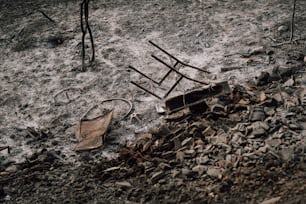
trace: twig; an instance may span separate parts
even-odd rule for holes
[[[304,38],[293,39],[292,41],[287,41],[280,43],[272,45],[270,46],[272,47],[276,47],[281,46],[287,44],[291,44],[298,41],[303,40],[305,40],[306,38],[306,37],[302,37]]]
[[[294,35],[294,22],[295,14],[296,4],[296,0],[292,0],[293,2],[292,12],[291,25],[290,41],[291,42],[292,42]]]
[[[56,24],[56,22],[45,13],[43,11],[39,10],[38,10],[40,13],[50,21]]]

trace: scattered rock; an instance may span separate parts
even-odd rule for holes
[[[151,176],[151,181],[154,182],[155,182],[163,178],[165,175],[164,171],[160,171],[155,173]]]
[[[208,167],[207,171],[207,175],[208,175],[215,178],[221,179],[222,177],[222,170],[220,168],[212,167]]]
[[[193,166],[192,171],[198,173],[198,175],[202,175],[206,170],[207,168],[205,166],[201,165],[198,165],[194,167]]]
[[[116,182],[115,184],[120,187],[131,188],[132,186],[129,182],[125,181],[121,181],[123,182]]]
[[[259,204],[274,204],[278,203],[278,201],[282,198],[280,197],[275,197],[270,199],[269,199],[262,202]]]

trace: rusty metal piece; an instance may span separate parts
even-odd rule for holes
[[[191,112],[197,113],[201,113],[205,112],[208,108],[208,107],[205,101],[207,97],[215,96],[217,95],[224,94],[228,94],[231,92],[229,86],[227,82],[220,82],[209,88],[201,89],[189,92],[183,95],[181,95],[171,98],[165,102],[166,107],[168,110],[170,114],[177,111],[181,110],[185,108],[189,108]]]
[[[171,72],[175,72],[177,74],[181,76],[179,78],[172,86],[163,97],[161,97],[149,90],[144,87],[133,81],[131,81],[132,84],[152,95],[161,100],[165,98],[170,94],[183,78],[184,78],[191,81],[205,85],[208,85],[209,83],[197,80],[185,75],[176,69],[175,68],[180,64],[186,67],[188,67],[202,72],[209,73],[208,71],[202,69],[185,63],[175,57],[168,52],[151,41],[149,41],[149,43],[160,50],[171,58],[175,60],[176,61],[174,65],[172,66],[162,60],[156,56],[155,55],[151,55],[154,59],[166,66],[169,70],[159,81],[155,80],[142,72],[134,67],[133,66],[129,66],[129,68],[140,74],[142,76],[148,79],[154,83],[160,86],[163,82],[170,74]]]

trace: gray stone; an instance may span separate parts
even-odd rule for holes
[[[171,166],[169,164],[163,163],[161,163],[157,166],[162,170],[167,170],[171,169]]]
[[[188,177],[193,176],[195,172],[192,171],[192,170],[185,168],[182,169],[182,174]]]
[[[185,150],[184,152],[185,154],[185,158],[192,158],[196,155],[196,151],[193,149],[189,150]]]
[[[130,182],[124,181],[120,182],[116,182],[115,184],[120,187],[124,187],[129,188],[133,186],[129,183]]]
[[[196,163],[200,165],[200,164],[204,165],[202,164],[207,164],[209,162],[209,158],[207,155],[202,157],[197,157],[196,159]]]
[[[264,111],[266,115],[271,116],[273,116],[275,113],[275,109],[272,107],[264,107]]]
[[[181,151],[177,151],[179,152],[176,152],[176,160],[182,163],[183,161],[184,163],[184,159],[185,153]]]
[[[192,146],[194,142],[194,139],[191,137],[187,138],[181,143],[181,146]]]
[[[164,171],[160,171],[155,173],[151,176],[151,181],[154,182],[155,182],[159,180],[165,176],[165,175]]]
[[[192,171],[198,173],[198,175],[202,175],[206,170],[208,168],[202,165],[198,165],[194,167],[193,166]]]
[[[280,26],[279,26],[277,30],[279,31],[277,32],[283,33],[289,31],[289,27],[286,25],[282,25]]]
[[[222,170],[220,168],[214,167],[209,167],[207,170],[207,175],[212,176],[210,177],[214,177],[220,179],[222,178]]]

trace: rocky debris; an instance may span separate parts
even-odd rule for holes
[[[183,181],[205,181],[207,194],[216,200],[222,192],[233,191],[233,184],[243,182],[232,180],[237,176],[238,172],[245,171],[245,174],[252,174],[252,169],[258,166],[264,166],[268,168],[280,168],[285,165],[304,163],[306,158],[304,153],[305,147],[305,139],[301,135],[305,130],[305,114],[303,101],[298,98],[304,90],[301,86],[297,86],[293,76],[285,84],[278,80],[271,83],[270,74],[267,73],[257,79],[265,83],[257,83],[258,86],[245,87],[238,85],[230,88],[225,81],[214,87],[190,92],[184,95],[172,98],[166,101],[167,113],[165,117],[166,121],[164,125],[140,137],[132,144],[123,148],[129,154],[121,154],[120,158],[131,166],[135,165],[144,169],[146,182],[151,183],[166,183],[170,182],[168,175],[174,178],[179,178]],[[192,110],[194,104],[201,105]],[[200,185],[194,182],[195,187]],[[262,202],[271,202],[267,200]]]

